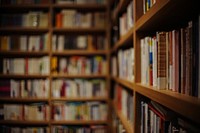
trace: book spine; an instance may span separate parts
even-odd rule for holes
[[[166,33],[164,32],[159,32],[161,33],[157,33],[158,47],[158,53],[157,53],[158,55],[157,60],[158,58],[157,67],[158,71],[157,75],[158,79],[157,78],[158,86],[157,85],[158,89],[166,89]]]

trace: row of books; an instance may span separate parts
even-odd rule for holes
[[[37,58],[11,58],[3,58],[3,63],[2,61],[3,67],[1,71],[4,74],[49,74],[50,70],[50,64],[48,55],[43,57]]]
[[[105,26],[105,17],[106,17],[104,12],[92,12],[94,13],[88,12],[84,13],[76,11],[77,10],[69,9],[64,9],[62,10],[56,14],[55,19],[55,26],[58,28],[64,27],[62,28],[69,27],[82,27],[86,28],[93,27],[104,28]]]
[[[107,106],[105,103],[97,102],[54,102],[52,105],[52,119],[57,121],[68,120],[107,120]]]
[[[146,132],[155,133],[166,132],[175,133],[175,132],[179,133],[183,133],[187,132],[196,133],[200,131],[199,126],[193,123],[190,123],[189,121],[176,116],[171,111],[157,103],[153,101],[148,102],[142,101],[141,102],[141,117],[140,115],[141,121],[140,128],[141,133],[148,133]]]
[[[7,14],[5,13],[0,15],[0,26],[3,27],[33,27],[44,28],[48,26],[48,14],[40,11],[31,11],[27,13],[23,13]]]
[[[83,97],[88,98],[93,97],[104,96],[104,97],[106,96],[105,81],[106,80],[98,79],[89,80],[81,79],[76,79],[72,80],[66,79],[67,80],[61,79],[56,79],[52,81],[52,96],[55,97]]]
[[[104,0],[56,0],[56,3],[61,4],[105,4],[106,1]]]
[[[134,22],[133,13],[133,1],[131,1],[127,8],[126,12],[125,13],[124,12],[120,18],[119,16],[119,29],[120,35],[119,33],[120,37],[121,37],[127,33],[133,26]]]
[[[156,2],[156,0],[143,0],[143,14],[145,14]]]
[[[14,127],[9,126],[5,126],[1,125],[0,128],[0,132],[3,133],[50,133],[50,131],[48,127],[16,127],[12,126]]]
[[[80,56],[73,56],[66,58],[67,57],[63,57],[57,58],[59,57],[53,57],[51,61],[51,67],[52,73],[58,73],[62,74],[66,73],[70,75],[74,75],[81,74],[79,75],[98,74],[106,74],[106,62],[104,58],[105,57],[99,56],[90,57]]]
[[[162,132],[166,132],[170,129],[169,128],[170,123],[167,117],[166,111],[160,106],[154,102],[153,101],[150,103],[146,103],[142,101],[141,102],[141,133],[145,133],[149,132],[156,133]]]
[[[160,89],[166,89],[185,94],[200,97],[200,86],[199,82],[200,78],[199,69],[199,42],[198,38],[200,33],[198,28],[196,28],[200,26],[200,17],[198,21],[190,21],[187,26],[179,29],[174,30],[167,32],[157,32],[155,37],[146,37],[141,40],[141,80],[142,84],[152,85]]]
[[[45,35],[29,35],[31,36],[24,35],[20,35],[4,36],[0,36],[0,50],[4,50],[8,51],[9,50],[26,51],[40,51],[47,50],[48,48],[48,34],[43,34]]]
[[[117,54],[117,61],[114,61],[116,60],[114,56],[112,59],[114,60],[112,62],[115,63],[119,63],[117,64],[112,64],[113,70],[119,70],[117,71],[119,72],[115,72],[113,71],[113,74],[118,74],[119,78],[127,80],[133,82],[134,78],[134,48],[130,48],[125,50],[120,49]],[[118,66],[118,68],[114,68],[116,67]]]
[[[96,125],[92,126],[53,126],[51,131],[53,132],[51,133],[107,133],[107,127],[103,125]]]
[[[37,79],[31,80],[22,80],[4,79],[5,80],[0,80],[0,96],[3,97],[20,98],[48,98],[49,96],[49,81],[48,79],[44,80],[45,79],[35,80]]]
[[[133,101],[133,92],[131,91],[129,91],[125,88],[118,84],[115,84],[114,101],[116,102],[117,110],[122,112],[122,113],[125,117],[126,118],[130,121],[131,125],[133,125],[134,117],[133,104],[134,106]]]
[[[11,5],[26,4],[46,4],[50,2],[49,0],[1,0],[0,3],[0,4],[5,5]]]
[[[106,46],[105,47],[106,41],[106,40],[104,36],[98,35],[94,36],[96,35],[91,36],[91,35],[86,36],[86,35],[73,36],[59,35],[53,35],[52,42],[52,50],[55,51],[71,50],[75,49],[79,49],[83,50],[87,49],[96,50],[104,50]]]
[[[43,103],[33,103],[24,105],[16,104],[1,104],[0,107],[0,119],[3,120],[25,120],[30,121],[28,120],[44,121],[49,120],[49,106]]]

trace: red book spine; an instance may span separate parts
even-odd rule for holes
[[[61,28],[62,26],[62,15],[63,14],[60,13],[56,14],[56,26],[57,28]]]

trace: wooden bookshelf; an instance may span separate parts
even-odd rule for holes
[[[127,29],[125,34],[121,36],[120,33],[120,19],[118,19],[122,17],[122,14],[127,13],[127,10],[128,6],[131,2],[131,0],[121,0],[116,3],[116,1],[110,1],[116,5],[112,6],[114,5],[110,5],[112,9],[111,20],[112,18],[112,24],[116,26],[117,24],[117,38],[118,38],[117,42],[114,43],[112,48],[111,49],[111,58],[113,56],[117,58],[117,66],[119,63],[119,56],[118,54],[119,50],[123,50],[123,51],[127,50],[131,48],[135,48],[133,47],[134,33],[134,26],[130,27]],[[134,81],[129,81],[125,79],[121,78],[118,77],[120,76],[113,77],[115,76],[111,76],[111,80],[113,84],[112,89],[113,89],[112,92],[115,93],[117,91],[114,86],[117,84],[118,84],[123,87],[121,89],[126,90],[127,94],[133,95],[134,91],[133,84],[134,86]],[[125,130],[121,131],[119,129],[118,133],[119,132],[133,133],[134,131],[133,124],[131,124],[126,116],[123,115],[122,112],[117,109],[117,107],[116,103],[113,102],[112,104],[114,111],[115,112],[120,123],[122,123],[123,129]],[[117,74],[119,74],[119,69],[121,68],[117,67]],[[113,125],[115,126],[117,126],[113,128],[119,128],[118,125]],[[113,100],[114,99],[115,100],[118,98],[114,96]],[[124,24],[129,20],[123,20],[125,21]],[[125,58],[124,54],[121,58]],[[130,60],[125,60],[128,62],[130,62]],[[128,95],[126,98],[124,96],[124,102]],[[123,69],[129,69],[124,67]],[[115,121],[116,117],[113,121]],[[128,27],[128,25],[125,26]]]
[[[31,74],[28,75],[24,74],[0,74],[0,79],[5,78],[11,78],[24,79],[34,79],[32,78],[38,79],[36,78],[40,79],[43,78],[47,78],[50,76],[48,75],[34,74],[29,75]]]
[[[0,30],[1,33],[28,33],[37,32],[37,34],[41,33],[45,33],[48,32],[49,29],[47,28],[31,27],[1,27]]]
[[[23,26],[15,27],[17,26],[4,27],[0,27],[0,35],[4,36],[15,35],[39,35],[47,33],[49,37],[48,39],[47,50],[43,51],[22,51],[12,50],[4,51],[0,51],[0,59],[7,58],[18,57],[22,58],[29,57],[39,57],[48,56],[50,60],[50,64],[53,57],[54,56],[58,57],[61,56],[63,57],[76,55],[91,56],[99,55],[104,56],[107,64],[109,61],[109,47],[105,46],[105,50],[74,50],[54,51],[52,49],[52,39],[53,35],[70,35],[72,34],[76,36],[86,34],[97,35],[101,35],[105,36],[106,40],[106,45],[108,44],[110,38],[106,38],[109,34],[109,30],[107,30],[107,23],[104,28],[94,27],[88,27],[86,28],[82,27],[56,28],[54,19],[57,12],[66,9],[74,9],[81,12],[105,12],[107,15],[109,9],[107,3],[105,4],[56,4],[56,1],[52,1],[50,0],[49,3],[43,4],[27,4],[11,5],[13,4],[5,5],[0,5],[1,14],[6,13],[15,13],[15,12],[23,14],[32,11],[41,11],[48,14],[48,26],[44,28],[38,27],[27,27]],[[101,102],[108,104],[109,102],[108,95],[99,97],[88,97],[84,98],[80,97],[76,98],[65,98],[67,97],[54,98],[51,96],[52,92],[52,84],[53,80],[58,79],[75,79],[79,78],[88,80],[93,79],[100,79],[105,80],[106,85],[109,81],[108,69],[106,74],[77,75],[57,74],[50,73],[45,75],[39,74],[0,74],[0,80],[9,79],[20,80],[49,79],[49,98],[19,98],[1,97],[0,102],[3,104],[9,103],[19,104],[34,103],[38,103],[42,102],[46,104],[50,107],[50,113],[52,116],[52,108],[53,102],[61,101],[64,102],[96,102],[94,101]],[[24,127],[22,126],[42,126],[49,127],[51,133],[51,127],[54,125],[79,125],[80,127],[86,125],[92,126],[93,125],[105,125],[107,130],[109,128],[108,119],[104,120],[81,120],[59,121],[50,120],[48,121],[30,121],[4,120],[0,121],[0,124],[7,125]],[[106,15],[106,22],[109,22],[108,17],[110,16]],[[106,87],[106,93],[108,93],[109,87]],[[108,67],[108,65],[105,66]],[[51,117],[48,118],[51,119]]]
[[[51,108],[54,101],[59,101],[85,102],[96,101],[101,101],[106,103],[110,106],[113,106],[114,110],[107,110],[112,114],[112,111],[116,111],[117,116],[123,125],[127,133],[136,133],[140,132],[140,128],[141,118],[140,119],[141,108],[140,104],[142,100],[148,101],[152,100],[173,111],[176,115],[198,125],[200,124],[200,99],[196,97],[190,96],[167,90],[160,90],[155,87],[141,84],[141,60],[140,39],[146,36],[150,36],[159,31],[169,31],[175,29],[179,29],[183,25],[189,21],[196,15],[200,13],[198,1],[176,0],[156,0],[156,2],[144,15],[143,6],[143,0],[137,0],[133,1],[134,21],[134,25],[125,35],[121,36],[111,49],[107,46],[106,50],[99,50],[95,51],[91,50],[75,50],[53,51],[51,47],[52,43],[52,37],[54,34],[59,35],[63,34],[66,35],[89,35],[87,34],[96,35],[105,35],[107,39],[106,45],[110,45],[112,36],[110,32],[111,27],[116,24],[120,16],[126,11],[128,4],[133,0],[119,0],[118,3],[114,0],[110,0],[105,4],[96,5],[98,4],[56,4],[54,0],[47,4],[13,5],[0,5],[1,14],[6,13],[12,13],[16,11],[22,13],[29,11],[43,11],[49,14],[48,25],[46,28],[34,27],[0,27],[0,35],[25,35],[23,34],[32,35],[39,35],[45,33],[50,34],[48,46],[49,50],[45,51],[32,52],[24,51],[0,51],[0,58],[9,57],[36,57],[49,56],[51,61],[53,56],[68,56],[79,55],[88,56],[101,55],[105,57],[108,69],[106,74],[77,75],[59,74],[55,74],[51,73],[46,75],[36,74],[31,75],[23,74],[0,74],[0,79],[48,79],[50,80],[50,90],[49,94],[52,94],[51,84],[54,79],[74,79],[78,78],[87,79],[95,79],[100,78],[106,81],[106,88],[108,92],[114,92],[110,90],[113,89],[112,83],[119,84],[127,88],[130,93],[133,94],[134,103],[134,121],[133,125],[129,123],[126,117],[118,110],[116,105],[112,102],[111,98],[104,97],[78,98],[54,98],[51,96],[47,98],[0,98],[1,103],[29,103],[46,102]],[[55,27],[55,14],[63,9],[74,9],[82,12],[106,12],[107,21],[105,28],[91,27],[86,28],[80,27],[58,28]],[[126,81],[125,79],[121,79],[117,77],[112,77],[110,73],[110,61],[112,55],[116,55],[119,49],[125,49],[134,47],[134,75],[135,79],[132,81]],[[86,125],[92,126],[93,125],[104,125],[109,126],[113,121],[109,119],[104,121],[99,120],[97,121],[90,120],[88,121],[84,120],[56,121],[52,120],[48,121],[23,121],[1,120],[0,125],[23,126],[46,126],[50,127],[54,125],[77,125],[81,126]]]
[[[17,11],[21,10],[23,11],[26,10],[36,10],[34,9],[43,10],[48,10],[50,6],[50,4],[20,4],[16,5],[12,4],[14,5],[0,5],[0,10],[3,10],[8,8],[14,10],[19,10]]]
[[[9,97],[5,98],[1,97],[0,100],[0,102],[15,103],[26,103],[41,102],[48,102],[48,98],[27,98],[29,97],[25,98],[10,98],[12,97],[7,98]]]
[[[80,102],[81,101],[108,101],[108,98],[104,97],[93,97],[89,98],[85,97],[86,98],[82,97],[84,98],[81,97],[77,98],[68,98],[62,97],[64,98],[53,98],[50,100],[55,101],[76,101]]]
[[[183,27],[196,16],[200,13],[196,1],[189,2],[185,0],[179,0],[175,1],[171,0],[160,0],[155,3],[144,15],[143,12],[143,2],[138,0],[135,3],[135,21],[134,37],[135,55],[135,83],[133,84],[135,99],[134,110],[136,111],[135,114],[134,132],[140,132],[140,128],[141,118],[140,119],[141,111],[141,101],[154,101],[165,107],[174,113],[175,117],[183,119],[189,123],[193,124],[193,125],[198,127],[200,123],[200,118],[199,114],[200,106],[200,99],[196,97],[183,94],[166,89],[167,90],[160,90],[159,88],[149,85],[145,85],[141,83],[141,60],[140,39],[146,36],[150,36],[155,35],[156,32],[163,31],[167,31],[178,30]]]
[[[48,126],[49,122],[50,121],[26,121],[22,120],[24,121],[20,120],[4,120],[2,121],[1,119],[0,124],[3,125],[10,125],[17,126],[15,125],[22,126]]]
[[[47,51],[29,51],[31,52],[23,51],[19,51],[15,50],[17,51],[11,50],[13,51],[0,51],[0,55],[5,56],[12,56],[10,57],[14,56],[17,57],[15,56],[21,57],[19,56],[33,57],[38,57],[47,55],[50,53]]]
[[[106,29],[104,28],[98,28],[94,27],[88,28],[78,27],[75,27],[71,28],[53,28],[53,32],[56,33],[74,33],[78,34],[76,33],[81,34],[87,34],[91,33],[95,34],[99,33],[97,34],[101,33],[105,33],[106,31]]]

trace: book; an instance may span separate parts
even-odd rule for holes
[[[157,40],[158,45],[157,48],[158,46],[157,52],[158,50],[157,65],[158,63],[157,67],[158,71],[157,76],[157,83],[158,81],[157,85],[158,89],[166,89],[166,66],[167,68],[166,63],[166,32],[161,32],[157,33]]]

